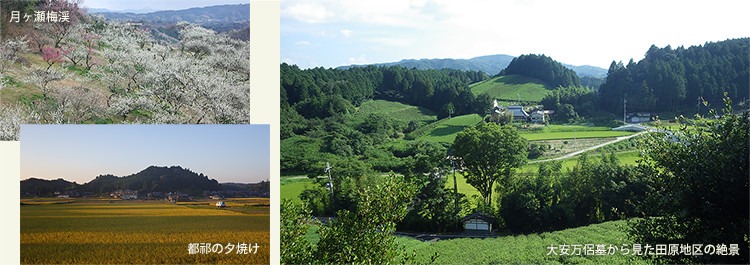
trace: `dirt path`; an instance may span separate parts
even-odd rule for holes
[[[646,132],[642,132],[630,135],[629,136],[619,137],[614,140],[597,145],[577,151],[558,157],[549,159],[532,161],[528,162],[529,164],[546,162],[550,161],[570,158],[577,155],[587,151],[595,149],[614,143],[634,137],[642,134]]]

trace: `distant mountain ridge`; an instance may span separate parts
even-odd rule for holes
[[[112,10],[104,8],[88,8],[88,13],[130,13],[141,14],[155,12],[160,11],[162,10],[157,10],[149,8],[137,9],[116,10]]]
[[[481,71],[491,76],[495,75],[507,67],[515,57],[503,54],[489,55],[476,57],[469,59],[418,59],[406,59],[396,62],[373,64],[379,66],[389,66],[398,65],[407,68],[415,68],[424,70],[431,69],[439,69],[448,68],[462,70]],[[581,77],[592,77],[601,78],[606,77],[607,69],[588,65],[576,66],[562,63],[564,66],[576,72]],[[364,66],[366,65],[351,65],[347,66],[341,66],[336,68],[343,69],[347,69],[353,67]]]
[[[177,166],[165,167],[151,166],[137,173],[122,177],[118,177],[110,174],[101,175],[90,181],[83,184],[79,184],[61,179],[53,180],[45,180],[36,178],[32,178],[21,181],[21,194],[31,194],[41,196],[46,196],[56,192],[68,191],[85,192],[92,192],[98,194],[103,194],[112,192],[118,190],[133,190],[141,192],[171,192],[175,191],[195,193],[205,191],[215,191],[225,189],[217,180],[211,179],[201,173],[196,173],[188,169]],[[245,184],[227,183],[227,187],[248,187],[253,184]]]
[[[96,14],[100,14],[109,19],[129,21],[175,22],[180,21],[186,21],[192,23],[210,23],[223,22],[227,23],[236,22],[249,22],[249,16],[250,4],[237,4],[235,5],[221,5],[204,7],[192,8],[181,10],[168,10],[137,14],[133,13],[107,12],[91,12]]]

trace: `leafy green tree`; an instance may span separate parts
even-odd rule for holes
[[[313,254],[315,249],[313,245],[303,237],[308,231],[312,219],[310,210],[301,204],[296,204],[288,200],[283,200],[281,210],[281,225],[280,229],[281,243],[281,262],[285,264],[307,264],[313,262]]]
[[[443,232],[447,230],[455,229],[455,225],[460,217],[458,215],[459,211],[456,207],[455,202],[457,198],[460,201],[465,201],[464,194],[454,194],[453,187],[446,187],[447,178],[443,176],[443,172],[428,174],[418,174],[411,176],[419,185],[418,193],[414,197],[410,205],[410,210],[399,227],[405,229],[413,231]]]
[[[654,189],[644,206],[652,206],[649,210],[654,217],[642,219],[633,223],[630,234],[638,242],[646,243],[697,244],[738,244],[738,255],[668,256],[657,256],[658,262],[675,263],[748,263],[748,232],[750,212],[749,197],[749,164],[750,120],[747,113],[733,114],[730,98],[725,98],[725,108],[721,117],[714,110],[710,115],[713,119],[706,119],[699,117],[694,126],[683,126],[670,132],[650,134],[645,141],[644,160],[638,166],[651,182]]]
[[[450,118],[455,112],[455,110],[454,106],[452,102],[449,102],[442,107],[439,114],[438,119],[441,119],[446,117]]]
[[[459,157],[468,183],[477,189],[488,204],[491,204],[492,193],[494,184],[499,181],[501,187],[506,186],[508,179],[516,168],[526,164],[528,152],[528,142],[522,138],[516,129],[507,125],[499,125],[492,123],[482,123],[474,127],[470,127],[457,134],[456,138],[452,146],[454,156]]]
[[[572,122],[576,121],[578,119],[578,115],[575,110],[573,106],[570,104],[558,104],[557,111],[556,115],[558,119],[563,121]]]
[[[485,92],[477,96],[473,108],[474,106],[474,108],[473,112],[481,116],[487,115],[491,110],[493,106],[492,107],[493,98],[489,94]]]
[[[393,235],[397,223],[403,219],[407,212],[407,204],[415,194],[414,185],[394,175],[383,178],[381,183],[374,185],[363,187],[357,191],[357,202],[356,211],[342,210],[337,213],[338,218],[329,225],[320,227],[320,237],[316,253],[316,262],[340,264],[351,263],[368,263],[383,264],[392,262],[395,257],[399,255],[402,249]]]

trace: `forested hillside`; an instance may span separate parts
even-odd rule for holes
[[[552,87],[580,86],[581,84],[579,77],[574,71],[567,68],[558,62],[544,55],[528,54],[530,55],[522,55],[513,59],[513,61],[502,71],[498,74],[498,76],[516,74],[537,78],[545,82]]]
[[[449,69],[439,70],[425,70],[407,69],[399,66],[383,67],[372,66],[351,68],[346,70],[317,68],[302,70],[295,66],[283,63],[281,67],[281,101],[306,118],[316,117],[323,118],[339,113],[352,112],[354,107],[367,100],[374,99],[381,99],[400,102],[416,106],[420,106],[436,112],[451,102],[457,114],[473,112],[476,99],[469,89],[468,84],[488,78],[486,74],[476,71],[461,71]]]
[[[669,45],[661,49],[653,45],[646,52],[645,58],[636,63],[631,60],[626,66],[621,62],[612,62],[606,81],[599,89],[601,109],[611,112],[617,112],[622,110],[623,99],[627,99],[628,109],[634,111],[700,112],[705,114],[706,110],[701,103],[706,101],[715,106],[719,106],[725,93],[736,102],[747,101],[750,91],[750,37],[716,42],[709,42],[703,45],[674,49]]]

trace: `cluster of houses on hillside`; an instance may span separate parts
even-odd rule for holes
[[[497,123],[502,121],[504,115],[512,115],[512,121],[518,120],[539,123],[545,123],[548,119],[549,115],[554,114],[554,111],[550,110],[538,109],[531,110],[531,113],[526,112],[522,106],[518,105],[511,105],[507,107],[498,105],[496,98],[493,103],[493,107],[490,118],[490,122],[495,122]]]
[[[204,197],[213,196],[218,196],[224,198],[239,198],[262,197],[270,197],[270,191],[266,190],[262,191],[238,190],[224,190],[220,191],[204,191],[203,194]]]
[[[139,199],[148,200],[159,200],[163,199],[172,202],[178,202],[193,201],[193,198],[186,193],[180,192],[149,192],[145,194],[141,193],[139,197],[139,191],[135,190],[118,190],[113,192],[109,193],[109,197],[114,199],[129,200]],[[270,197],[269,191],[226,190],[222,191],[203,191],[203,197],[209,197],[212,199],[235,198],[266,197]],[[62,191],[56,191],[53,196],[60,198],[81,198],[92,197],[96,195],[94,192]],[[32,196],[32,194],[26,194],[26,196]]]

